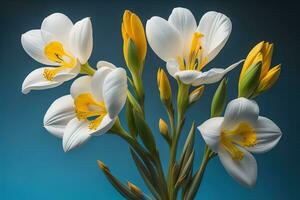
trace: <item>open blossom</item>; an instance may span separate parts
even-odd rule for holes
[[[257,177],[257,164],[255,158],[251,153],[263,153],[272,149],[279,141],[282,134],[280,128],[271,120],[265,117],[259,116],[259,107],[255,102],[242,97],[230,102],[227,106],[224,117],[215,117],[208,120],[198,127],[206,143],[214,152],[218,153],[221,162],[228,173],[241,184],[251,187],[251,186],[255,185]]]
[[[66,152],[82,144],[86,141],[93,135],[100,135],[111,129],[119,113],[125,104],[127,96],[127,78],[125,70],[122,68],[117,68],[112,64],[101,60],[97,65],[98,69],[93,76],[83,76],[75,80],[70,89],[70,94],[59,98],[51,105],[44,117],[44,126],[48,131],[56,136],[63,138],[63,147]]]
[[[190,10],[183,8],[175,8],[167,20],[156,16],[147,21],[146,28],[146,33],[149,44],[155,53],[162,59],[167,62],[167,69],[171,76],[178,78],[184,83],[196,86],[203,84],[208,84],[220,81],[225,74],[237,66],[241,61],[234,64],[225,69],[219,68],[213,68],[203,73],[201,69],[216,57],[227,41],[231,32],[232,27],[230,19],[223,14],[212,11],[208,12],[202,17],[198,26],[194,17]]]
[[[73,24],[71,20],[66,15],[59,13],[54,13],[44,19],[40,29],[30,30],[22,35],[21,40],[22,45],[27,54],[29,55],[38,62],[47,66],[36,69],[29,74],[25,79],[22,86],[22,91],[24,94],[28,93],[32,90],[41,90],[55,87],[77,76],[80,71],[80,67],[87,62],[91,54],[93,46],[92,27],[90,18],[85,18]]]

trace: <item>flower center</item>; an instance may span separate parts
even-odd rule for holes
[[[232,130],[223,130],[221,133],[221,144],[225,149],[231,156],[233,160],[239,160],[243,159],[244,155],[244,153],[236,146],[238,145],[242,147],[251,147],[255,145],[256,145],[257,139],[255,130],[247,123],[243,122],[239,124]]]
[[[191,40],[190,50],[188,55],[186,59],[182,58],[183,57],[178,57],[178,62],[180,66],[180,70],[194,70],[201,71],[207,62],[207,58],[205,57],[203,57],[203,49],[201,45],[201,39],[204,35],[203,34],[199,32],[195,32],[193,35],[192,42]]]
[[[61,66],[54,69],[45,69],[43,75],[45,79],[50,81],[53,80],[56,75],[61,71],[69,68],[73,68],[76,64],[76,59],[70,54],[65,51],[63,46],[60,42],[56,41],[52,42],[51,42],[45,46],[44,50],[46,57],[50,60],[59,64]]]
[[[75,107],[76,117],[77,115],[78,120],[84,120],[89,122],[89,129],[93,130],[97,129],[107,112],[104,102],[100,102],[95,100],[92,95],[91,93],[84,93],[77,96],[74,101]]]

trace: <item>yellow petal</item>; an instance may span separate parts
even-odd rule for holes
[[[264,41],[263,41],[259,43],[254,47],[252,49],[249,53],[245,60],[241,73],[240,78],[244,75],[247,70],[251,65],[252,63],[253,65],[253,61],[256,57],[259,52],[260,52],[264,45]]]
[[[124,14],[123,15],[123,21],[124,27],[126,31],[129,36],[129,37],[133,35],[132,33],[131,26],[131,17],[132,13],[128,10],[125,10]]]
[[[133,14],[131,16],[131,27],[133,40],[138,50],[139,54],[139,58],[142,60],[144,60],[146,55],[147,49],[147,45],[146,38],[143,25],[140,19],[137,15]]]
[[[122,35],[124,43],[123,46],[123,53],[127,66],[128,64],[127,56],[128,54],[128,41],[129,37],[125,29],[125,26],[123,21],[122,25],[121,30],[122,28]]]
[[[271,69],[267,74],[260,82],[259,87],[258,85],[257,92],[260,93],[261,93],[269,89],[275,84],[279,77],[281,70],[281,64],[279,64]]]
[[[261,75],[260,79],[263,79],[267,74],[270,68],[271,63],[272,59],[273,51],[273,44],[269,44],[269,42],[265,47],[262,53],[263,53],[263,63],[262,68]]]

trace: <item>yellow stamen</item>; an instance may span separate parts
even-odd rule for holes
[[[45,46],[44,52],[47,58],[52,61],[60,65],[61,66],[54,69],[45,69],[43,75],[45,78],[46,79],[50,81],[53,80],[56,75],[61,71],[66,69],[73,68],[75,65],[76,67],[76,59],[70,54],[65,51],[63,46],[60,42],[57,41],[51,42]]]
[[[74,101],[76,114],[78,120],[85,120],[90,122],[89,127],[91,130],[95,130],[99,126],[107,112],[104,102],[99,102],[94,99],[91,93],[84,93],[77,96]],[[94,119],[88,119],[91,118],[94,117]]]
[[[193,70],[197,68],[198,67],[198,63],[196,67],[196,61],[198,57],[202,52],[202,49],[200,40],[203,36],[203,34],[199,32],[195,32],[192,39],[189,55],[189,63],[188,70]]]
[[[256,145],[257,139],[255,130],[247,123],[243,122],[239,124],[232,130],[223,130],[221,134],[221,143],[225,150],[229,152],[233,160],[239,160],[243,159],[244,153],[235,145],[238,145],[242,147],[251,147],[255,145]]]

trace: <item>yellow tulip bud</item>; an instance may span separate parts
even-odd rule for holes
[[[169,103],[171,99],[171,95],[172,96],[170,83],[168,79],[166,74],[163,69],[160,68],[158,71],[157,76],[158,87],[160,92],[160,96],[161,100],[165,103]]]
[[[259,85],[256,90],[256,93],[261,93],[269,89],[275,84],[279,77],[281,70],[281,66],[280,64],[274,67],[269,71],[268,72],[266,76],[260,81]]]
[[[143,193],[140,188],[139,188],[135,185],[130,182],[127,182],[128,187],[133,193],[139,197],[142,197],[143,195]]]
[[[169,133],[168,132],[168,126],[166,122],[162,119],[160,119],[159,122],[159,130],[161,134],[165,137],[166,135],[167,137]]]
[[[203,95],[204,89],[205,88],[202,84],[202,86],[200,86],[191,92],[189,96],[189,102],[190,104],[195,102]]]
[[[128,10],[126,10],[123,15],[122,30],[122,35],[124,43],[123,45],[123,49],[124,57],[126,61],[126,62],[128,66],[128,46],[129,40],[133,41],[134,44],[137,50],[137,58],[138,56],[140,62],[143,62],[145,58],[147,50],[147,45],[145,33],[143,25],[139,17],[135,14]]]

